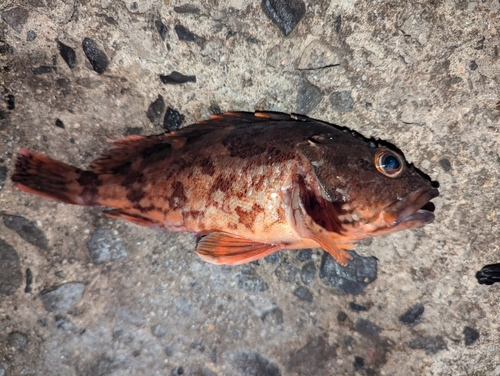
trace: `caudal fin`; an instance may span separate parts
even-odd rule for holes
[[[23,191],[40,196],[63,202],[80,205],[92,205],[94,204],[98,183],[98,175],[89,171],[84,171],[73,166],[60,162],[26,149],[19,149],[14,173],[11,178],[16,187]]]

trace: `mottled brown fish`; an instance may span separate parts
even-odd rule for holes
[[[438,195],[437,184],[405,160],[402,153],[390,143],[367,138],[341,127],[299,116],[259,112],[254,114],[246,113],[225,113],[171,133],[149,136],[129,136],[114,142],[115,147],[94,161],[86,171],[24,149],[20,149],[12,181],[20,190],[67,203],[82,205],[100,205],[114,208],[104,214],[114,218],[122,218],[144,226],[160,228],[169,231],[187,231],[202,237],[195,251],[206,261],[219,264],[240,264],[261,258],[280,250],[322,247],[344,266],[352,256],[345,250],[352,249],[359,240],[424,225],[434,220],[434,205],[429,201]]]

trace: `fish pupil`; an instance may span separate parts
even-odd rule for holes
[[[394,156],[390,155],[388,155],[384,157],[382,163],[383,168],[390,171],[398,170],[400,167],[400,163],[398,159]]]

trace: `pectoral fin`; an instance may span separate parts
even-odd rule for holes
[[[281,249],[280,245],[271,244],[267,244],[256,242],[230,234],[216,232],[218,233],[212,233],[202,238],[198,244],[196,252],[204,261],[216,264],[222,264],[237,265],[253,261],[269,255]]]
[[[305,189],[300,183],[292,191],[291,203],[294,221],[297,231],[302,237],[314,240],[340,264],[345,267],[348,261],[353,257],[344,249],[351,249],[355,248],[355,244],[345,240],[341,234],[342,228],[335,210],[332,204],[326,200],[320,195]]]

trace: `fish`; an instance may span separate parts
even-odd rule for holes
[[[131,135],[112,142],[114,147],[93,161],[87,169],[81,169],[26,149],[20,148],[11,181],[22,191],[69,204],[109,207],[104,213],[107,217],[124,219],[139,225],[174,232],[190,232],[198,237],[196,252],[203,260],[216,264],[238,265],[256,260],[282,250],[322,248],[340,264],[346,267],[352,251],[360,240],[426,225],[434,221],[435,205],[430,201],[439,195],[439,184],[407,161],[401,151],[389,142],[363,136],[347,128],[302,116],[270,112],[226,112],[169,133],[145,136]]]

